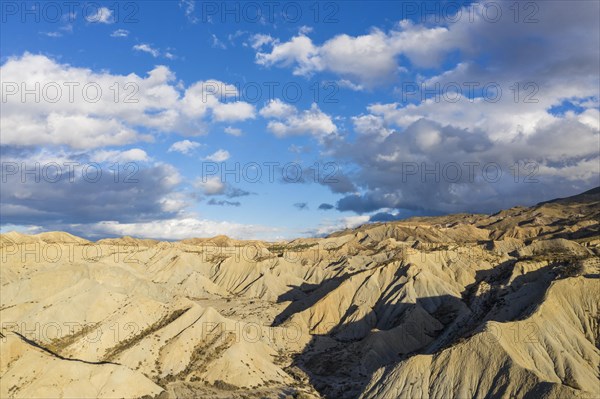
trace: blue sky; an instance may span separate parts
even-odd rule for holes
[[[570,195],[599,185],[599,27],[597,2],[357,2],[284,2],[274,3],[250,2],[153,1],[140,2],[2,2],[1,60],[2,68],[2,231],[65,230],[91,238],[123,234],[168,239],[226,234],[239,238],[275,239],[324,234],[366,222],[454,212],[492,212],[514,205],[528,205],[555,197]],[[85,181],[83,169],[93,162],[104,174],[98,182]],[[80,87],[92,84],[103,90],[96,103],[86,98]],[[68,180],[65,163],[76,162],[73,181]],[[74,101],[68,101],[66,81],[75,84]],[[38,91],[42,99],[36,102],[33,94],[23,96],[22,88]],[[39,182],[21,171],[28,168],[42,177]],[[62,91],[60,101],[51,99],[57,86]],[[62,165],[60,177],[53,173],[52,164]],[[131,172],[135,183],[118,181]],[[239,167],[239,173],[219,173]],[[262,176],[254,179],[258,165]]]

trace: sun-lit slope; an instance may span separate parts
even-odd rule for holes
[[[0,316],[2,327],[2,397],[157,397],[240,398],[321,397],[328,398],[567,397],[600,397],[598,310],[600,287],[599,190],[526,208],[516,207],[490,216],[461,214],[367,225],[328,236],[274,243],[234,240],[223,236],[169,243],[125,237],[92,242],[59,232],[25,235],[13,232],[0,235]]]
[[[554,282],[548,290],[543,301],[533,314],[522,320],[502,323],[487,321],[478,332],[460,342],[433,354],[416,355],[388,369],[381,369],[374,375],[362,398],[405,398],[413,397],[436,398],[461,397],[527,397],[567,398],[572,397],[595,398],[600,396],[598,373],[600,354],[597,345],[599,336],[598,321],[598,306],[600,302],[600,293],[597,281],[582,276]]]
[[[298,331],[287,331],[282,327],[271,327],[271,319],[264,320],[264,306],[273,306],[263,298],[276,298],[290,289],[283,283],[285,272],[269,259],[277,257],[265,249],[259,249],[262,259],[234,241],[231,247],[216,249],[213,244],[156,243],[127,238],[122,241],[114,239],[91,243],[86,240],[58,242],[54,234],[49,242],[42,236],[2,235],[3,248],[1,306],[2,331],[7,337],[19,333],[43,354],[53,353],[56,359],[71,359],[92,368],[100,364],[113,364],[148,380],[150,385],[139,384],[138,391],[116,389],[115,396],[134,397],[157,394],[155,383],[165,387],[177,381],[188,381],[193,385],[232,389],[250,389],[270,385],[281,391],[295,382],[282,368],[286,365],[276,360],[285,352],[302,350],[309,338]],[[10,373],[3,376],[3,380],[16,386],[1,397],[35,397],[43,391],[38,385]],[[51,390],[48,397],[78,397],[77,382],[84,375],[75,373],[73,381],[57,379],[57,387],[64,386],[64,391]],[[260,306],[240,311],[225,310],[231,317],[224,316],[211,305],[223,308],[229,301],[257,297]],[[27,362],[40,359],[23,353],[14,355],[21,370],[41,371]],[[291,272],[285,279],[290,284],[300,284],[305,280]],[[83,390],[81,397],[95,397],[96,393]],[[70,369],[66,368],[63,376],[68,377]]]
[[[19,336],[13,333],[8,333],[0,339],[0,396],[4,398],[14,397],[29,398],[88,398],[141,397],[145,395],[158,395],[164,390],[142,374],[125,366],[110,363],[100,364],[87,363],[77,360],[62,358],[41,348]]]

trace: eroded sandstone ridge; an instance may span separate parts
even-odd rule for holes
[[[226,237],[187,240],[173,243],[127,238],[101,240],[95,243],[64,233],[46,233],[30,236],[13,233],[1,235],[0,348],[0,397],[5,398],[264,398],[485,398],[600,398],[600,338],[599,317],[600,287],[600,188],[577,196],[528,207],[517,207],[491,215],[455,215],[367,225],[323,238],[276,243],[232,240]]]

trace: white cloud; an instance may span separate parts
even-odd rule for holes
[[[161,208],[163,212],[170,213],[182,213],[184,209],[189,206],[188,198],[184,194],[180,192],[171,192],[163,197],[160,201]]]
[[[224,131],[225,133],[230,135],[238,137],[242,135],[242,133],[241,129],[229,126],[224,129]]]
[[[219,149],[214,153],[206,157],[205,156],[205,160],[215,162],[223,162],[229,159],[230,158],[230,154],[229,152],[225,150]]]
[[[213,80],[192,83],[187,89],[178,82],[169,67],[157,66],[145,76],[112,74],[106,71],[98,72],[57,62],[45,56],[25,53],[22,57],[10,57],[0,68],[3,80],[1,125],[3,145],[31,146],[36,145],[64,145],[80,149],[125,145],[154,139],[147,132],[175,132],[186,135],[206,134],[211,121],[227,122],[255,118],[254,106],[241,101],[224,103],[237,93],[235,86]],[[37,103],[32,93],[23,98],[21,88],[33,89],[39,86]]]
[[[63,36],[63,33],[67,33],[69,34],[73,33],[73,24],[71,23],[67,23],[59,27],[57,31],[43,32],[38,32],[41,34],[54,38],[58,38]]]
[[[313,27],[307,26],[304,25],[299,28],[299,34],[305,35],[312,32],[314,30]]]
[[[332,233],[338,231],[346,229],[351,229],[359,226],[366,223],[370,220],[370,216],[366,215],[355,215],[341,218],[333,220],[327,219],[323,221],[317,229],[308,232],[308,235],[313,236],[324,236]]]
[[[225,222],[204,219],[184,211],[189,205],[189,194],[176,190],[182,179],[174,166],[158,162],[152,165],[145,163],[134,169],[121,166],[119,175],[112,174],[116,169],[104,167],[101,179],[93,184],[83,179],[82,169],[89,164],[82,159],[82,153],[71,154],[49,150],[42,150],[34,154],[27,154],[27,162],[62,165],[66,162],[75,163],[73,181],[65,179],[55,182],[28,180],[24,183],[19,174],[9,175],[0,192],[0,211],[3,217],[2,231],[18,228],[22,231],[35,232],[59,230],[91,238],[103,238],[114,235],[121,236],[126,235],[149,238],[171,240],[195,237],[210,237],[223,234],[238,239],[271,239],[280,238],[280,230],[268,226]],[[144,158],[144,151],[137,149],[125,151],[95,151],[89,159],[99,162],[120,162],[124,160]],[[229,197],[249,195],[241,190],[236,190],[220,182],[218,177],[214,177],[205,184],[198,180],[195,185],[207,195],[225,195]],[[6,162],[20,163],[26,159],[17,158],[12,154],[6,157]],[[129,184],[121,184],[127,179],[132,179]],[[120,184],[115,184],[115,179],[119,179]],[[45,198],[41,203],[38,198]]]
[[[212,108],[213,116],[216,121],[243,121],[249,119],[253,119],[255,116],[255,109],[254,105],[246,102],[240,101],[224,103],[219,103]]]
[[[360,194],[348,194],[338,202],[338,209],[345,211],[351,210],[360,213],[371,212],[382,208],[420,210],[450,213],[461,212],[492,212],[518,204],[529,205],[551,198],[572,195],[598,184],[600,157],[597,150],[600,137],[600,128],[587,125],[580,120],[580,114],[556,119],[547,125],[540,125],[527,134],[519,134],[503,139],[493,139],[494,132],[481,129],[469,130],[423,118],[409,124],[405,127],[380,136],[370,132],[357,136],[356,141],[333,149],[345,162],[349,161],[359,169],[350,178],[360,188]],[[487,166],[492,166],[492,174],[486,173]],[[500,172],[497,180],[495,173],[498,168]]]
[[[78,114],[68,116],[60,113],[51,112],[35,119],[26,120],[24,115],[5,113],[0,120],[3,133],[3,144],[8,144],[26,146],[40,144],[52,144],[56,145],[65,144],[78,149],[123,145],[139,141],[151,141],[151,136],[140,134],[119,121],[111,118],[101,118]]]
[[[86,234],[91,234],[104,237],[108,235],[129,236],[168,240],[177,240],[198,237],[206,238],[221,235],[225,235],[237,239],[253,239],[272,240],[280,236],[280,229],[261,225],[256,225],[214,221],[191,216],[178,218],[150,222],[130,223],[120,223],[112,221],[105,221],[85,226],[88,231]]]
[[[355,91],[361,91],[365,90],[365,87],[359,84],[356,84],[346,79],[342,79],[337,81],[337,85],[340,87],[346,88]]]
[[[69,23],[68,23],[64,25],[60,27],[59,26],[59,30],[69,33],[73,33],[73,24]]]
[[[201,146],[203,144],[197,143],[199,142],[191,141],[186,139],[186,140],[179,141],[172,144],[168,150],[168,152],[179,152],[186,155],[190,153],[195,149]]]
[[[88,15],[84,18],[89,22],[94,23],[112,24],[114,21],[113,15],[113,11],[105,7],[99,7],[95,14]]]
[[[195,6],[195,1],[193,0],[180,0],[179,2],[179,6],[184,9],[184,12],[187,19],[192,23],[196,23],[198,19],[196,18],[194,14]]]
[[[182,106],[182,110],[186,115],[197,117],[204,116],[210,111],[214,120],[222,122],[235,121],[241,121],[255,118],[255,109],[253,105],[242,101],[224,102],[233,97],[240,96],[236,87],[217,80],[207,80],[209,81],[198,82],[190,86],[186,91],[184,97],[181,102]]]
[[[598,44],[597,35],[583,33],[598,30],[596,17],[599,11],[597,2],[578,2],[579,7],[574,11],[567,8],[566,3],[548,2],[539,5],[536,15],[536,23],[516,23],[509,16],[514,15],[509,3],[493,2],[495,9],[499,7],[502,16],[499,21],[491,21],[485,0],[464,7],[454,22],[449,18],[436,26],[429,22],[421,24],[402,19],[388,32],[373,27],[369,33],[357,36],[339,34],[318,45],[302,31],[287,41],[274,39],[256,48],[256,62],[261,65],[293,68],[293,74],[306,76],[317,72],[330,71],[355,84],[366,87],[389,84],[400,71],[441,67],[449,54],[459,52],[462,59],[485,53],[490,54],[486,62],[497,64],[496,76],[502,75],[506,71],[517,70],[526,71],[538,66],[541,74],[554,73],[562,69],[542,68],[549,62],[559,62],[579,56],[590,66],[591,55],[580,54],[579,48],[594,48]],[[581,46],[571,46],[572,42],[579,42]],[[532,75],[533,80],[542,75]],[[576,40],[565,40],[566,36]]]
[[[375,28],[368,34],[357,36],[340,34],[324,42],[321,46],[317,45],[303,32],[286,42],[275,40],[263,43],[257,48],[256,61],[259,65],[293,67],[294,75],[310,75],[315,72],[331,71],[345,78],[341,80],[348,88],[356,90],[365,86],[388,83],[401,69],[396,58],[402,54],[408,57],[415,65],[430,67],[435,66],[446,53],[457,43],[444,27],[427,28],[404,21],[387,33]],[[269,52],[259,50],[266,44],[272,44]]]
[[[447,49],[459,50],[459,62],[448,70],[429,78],[415,77],[415,83],[431,93],[427,98],[418,93],[399,102],[370,104],[369,113],[352,118],[357,135],[352,142],[328,142],[328,149],[357,169],[350,177],[359,190],[338,201],[338,210],[365,213],[384,208],[444,212],[490,212],[518,204],[529,205],[551,198],[573,195],[599,184],[599,161],[600,119],[598,109],[599,57],[586,49],[600,47],[598,20],[592,17],[600,12],[598,3],[580,2],[576,12],[562,2],[541,2],[536,24],[515,24],[510,17],[493,24],[477,14],[471,22],[466,14],[454,25],[432,27],[403,22],[390,32],[372,31],[365,40],[373,44],[372,49],[391,47],[390,53],[402,54],[411,62],[413,74],[418,74],[420,66],[439,66]],[[346,77],[343,64],[339,55],[359,54],[358,38],[341,35],[321,45],[305,63],[294,59],[293,67],[312,66],[311,71],[326,69]],[[467,96],[470,82],[482,87],[491,83],[502,90],[501,95],[491,100],[478,91]],[[498,181],[486,181],[482,166],[499,165],[503,173]],[[444,166],[462,164],[462,176],[457,182],[444,176]],[[582,107],[583,111],[554,114],[549,111],[567,101]],[[470,179],[465,163],[476,163],[475,179]],[[416,176],[408,176],[402,168],[408,164],[416,169]],[[367,83],[369,76],[362,74],[349,79]],[[398,58],[389,62],[390,71],[398,67]],[[409,91],[404,86],[395,93],[404,97]],[[531,172],[538,183],[523,180]],[[520,174],[515,178],[515,163],[521,165]],[[440,96],[436,98],[431,92],[437,85]],[[457,95],[451,92],[457,85],[462,88]],[[536,170],[523,169],[525,162]],[[495,2],[497,6],[508,7],[507,3]],[[502,14],[511,15],[506,7]],[[515,100],[517,83],[520,90]],[[424,176],[423,170],[432,172]]]
[[[225,193],[227,187],[225,183],[217,176],[213,176],[205,178],[198,178],[194,183],[194,187],[202,191],[203,194],[208,195],[220,195]]]
[[[167,59],[172,60],[177,59],[177,56],[170,51],[166,51],[163,53],[160,49],[152,47],[152,46],[146,43],[138,44],[132,46],[133,50],[150,54],[155,58],[157,58],[161,56]]]
[[[354,126],[354,130],[359,133],[364,135],[368,135],[374,137],[384,138],[388,136],[393,132],[393,129],[388,128],[382,116],[369,114],[367,115],[363,115],[352,117],[352,119]]]
[[[151,161],[150,157],[141,149],[134,148],[130,150],[96,151],[89,153],[79,151],[72,153],[59,150],[43,149],[36,152],[28,151],[21,154],[13,152],[3,157],[3,161],[29,165],[55,165],[47,173],[48,178],[23,180],[19,174],[7,175],[0,192],[0,209],[3,223],[41,224],[47,229],[64,230],[64,223],[79,223],[84,225],[104,220],[117,220],[123,222],[130,222],[140,220],[157,220],[173,217],[189,205],[186,198],[179,194],[178,188],[182,180],[176,168],[168,164]],[[90,162],[97,162],[101,164],[92,166]],[[128,164],[135,161],[136,165]],[[45,198],[40,203],[39,198]]]
[[[129,35],[129,31],[125,29],[118,29],[114,31],[113,31],[110,36],[112,37],[121,38],[126,37]]]
[[[253,49],[258,50],[264,46],[265,45],[270,44],[275,42],[275,39],[271,36],[267,34],[255,34],[250,37],[248,41],[250,45]]]
[[[215,34],[211,34],[212,43],[212,47],[215,48],[223,49],[227,49],[227,47]]]
[[[149,157],[147,153],[143,150],[138,148],[128,150],[124,151],[112,150],[114,151],[104,150],[100,150],[95,152],[91,155],[90,159],[95,162],[119,162],[123,163],[140,161],[144,162],[149,161]]]
[[[53,32],[40,32],[43,34],[49,37],[56,38],[64,36],[62,34],[62,33],[55,31]]]
[[[160,51],[157,49],[153,48],[148,44],[142,43],[144,44],[138,44],[133,46],[133,49],[137,51],[144,52],[150,54],[154,57],[156,58],[160,55]]]
[[[308,134],[321,138],[337,132],[337,127],[333,122],[330,116],[323,113],[314,102],[309,110],[299,111],[293,106],[283,102],[278,99],[270,101],[264,108],[259,111],[260,115],[266,118],[272,118],[277,119],[269,121],[267,126],[270,131],[279,137]]]
[[[269,66],[273,65],[290,66],[295,65],[294,70],[294,75],[307,75],[316,71],[319,71],[324,69],[321,63],[319,55],[319,48],[314,45],[311,39],[303,35],[293,37],[290,41],[283,43],[273,40],[271,52],[257,52],[256,57],[256,62],[261,65]]]
[[[598,105],[593,104],[589,104],[589,108],[576,117],[580,122],[590,127],[591,128],[595,128],[600,127],[600,111],[596,108],[591,108]]]
[[[293,106],[284,102],[279,99],[273,99],[264,107],[259,111],[260,115],[266,118],[282,118],[286,116],[297,112],[296,108]]]
[[[237,30],[233,33],[228,34],[228,41],[233,45],[235,45],[235,43],[238,38],[248,34],[248,32],[246,31],[241,30]],[[247,43],[243,43],[244,46],[247,46]]]

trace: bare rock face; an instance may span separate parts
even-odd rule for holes
[[[60,231],[29,236],[12,232],[0,236],[0,398],[363,398],[600,398],[600,188],[577,196],[551,201],[529,208],[517,207],[491,215],[452,215],[367,225],[323,237],[274,243],[234,240],[223,236],[166,243],[129,237],[91,242]]]

